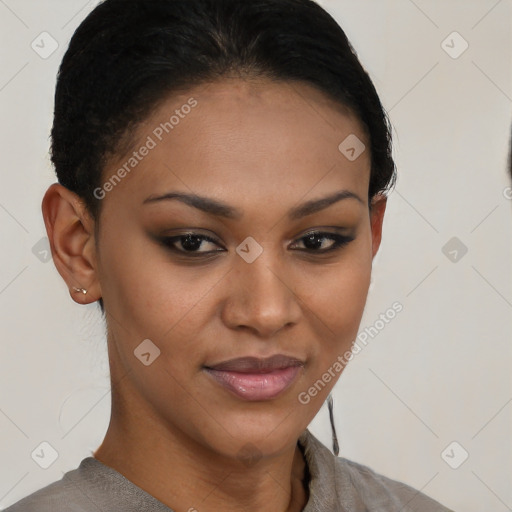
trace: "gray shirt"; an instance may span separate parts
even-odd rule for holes
[[[306,429],[298,440],[303,449],[309,472],[309,500],[302,512],[453,512],[427,496],[409,486],[376,473],[368,467],[334,455]],[[61,480],[53,483],[24,498],[5,510],[5,512],[174,512],[169,508],[127,479],[120,473],[92,457],[87,457],[81,461],[79,467],[66,473]],[[195,507],[200,511],[200,507],[197,503]]]

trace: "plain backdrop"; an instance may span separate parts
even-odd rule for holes
[[[334,390],[336,422],[342,455],[417,488],[458,512],[512,511],[512,342],[512,195],[506,173],[508,144],[512,118],[512,0],[323,0],[322,4],[338,19],[372,78],[393,123],[399,177],[396,188],[390,195],[382,245],[375,261],[371,289],[361,328],[373,336],[344,372]],[[72,301],[49,256],[40,203],[46,187],[55,181],[48,154],[56,72],[72,33],[97,2],[78,0],[0,0],[0,67],[1,143],[0,218],[1,248],[0,283],[0,509],[59,478],[99,446],[108,425],[110,399],[104,328],[97,305],[79,306]],[[331,449],[327,410],[325,404],[309,427]],[[55,462],[45,470],[31,456],[46,441],[58,453]],[[397,300],[404,309],[383,327],[376,320]]]

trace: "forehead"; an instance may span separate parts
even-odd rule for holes
[[[278,82],[267,80],[226,79],[219,82],[204,84],[167,98],[137,129],[133,149],[138,155],[128,154],[109,165],[104,176],[106,180],[122,166],[128,171],[120,184],[110,195],[123,196],[123,191],[131,201],[176,188],[190,192],[226,199],[229,194],[234,205],[250,198],[268,201],[283,194],[298,201],[309,193],[313,196],[335,189],[348,188],[363,198],[367,197],[370,169],[370,153],[365,133],[359,120],[346,108],[313,87],[300,82]]]

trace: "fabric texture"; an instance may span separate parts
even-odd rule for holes
[[[304,452],[310,477],[308,503],[302,512],[453,512],[414,488],[376,473],[368,467],[335,455],[306,429],[298,441]],[[173,512],[171,509],[124,477],[120,473],[92,457],[86,457],[81,462],[79,467],[64,474],[62,479],[47,486],[24,498],[5,510],[5,512]]]

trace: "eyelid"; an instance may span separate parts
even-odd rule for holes
[[[355,238],[355,230],[347,227],[337,226],[320,226],[305,230],[297,236],[292,239],[292,241],[298,240],[313,234],[331,235],[335,235],[340,236],[347,238]]]
[[[218,240],[198,231],[189,230],[173,235],[165,236],[161,238],[161,242],[167,248],[176,254],[187,257],[196,258],[202,257],[206,258],[220,252],[224,252],[227,250],[221,246]],[[335,252],[354,240],[355,236],[333,232],[333,230],[347,230],[339,227],[322,228],[312,228],[293,239],[292,245],[297,243],[312,235],[318,235],[322,238],[326,239],[330,239],[334,242],[332,246],[326,249],[296,249],[296,251],[304,253],[308,255],[322,255]],[[198,238],[202,241],[210,242],[222,248],[219,249],[206,251],[187,251],[176,248],[173,244],[188,235],[193,236]]]
[[[301,238],[310,234],[314,234],[318,233],[325,234],[341,234],[346,233],[350,229],[337,226],[321,226],[317,227],[308,229],[298,236],[297,238]]]
[[[338,233],[331,232],[323,230],[314,230],[309,232],[297,238],[296,237],[296,241],[300,241],[306,238],[311,235],[321,235],[320,238],[329,239],[334,242],[332,246],[326,249],[315,250],[311,249],[298,249],[299,252],[307,253],[305,254],[309,255],[325,255],[335,251],[342,248],[355,239],[355,236],[345,235]]]
[[[212,237],[203,233],[196,231],[188,230],[184,232],[176,234],[164,236],[159,239],[160,243],[175,254],[189,258],[198,258],[203,257],[205,258],[219,252],[225,252],[224,248],[220,246],[219,241]],[[187,236],[188,235],[194,236],[203,241],[208,241],[222,248],[209,251],[186,251],[175,248],[174,243]]]

